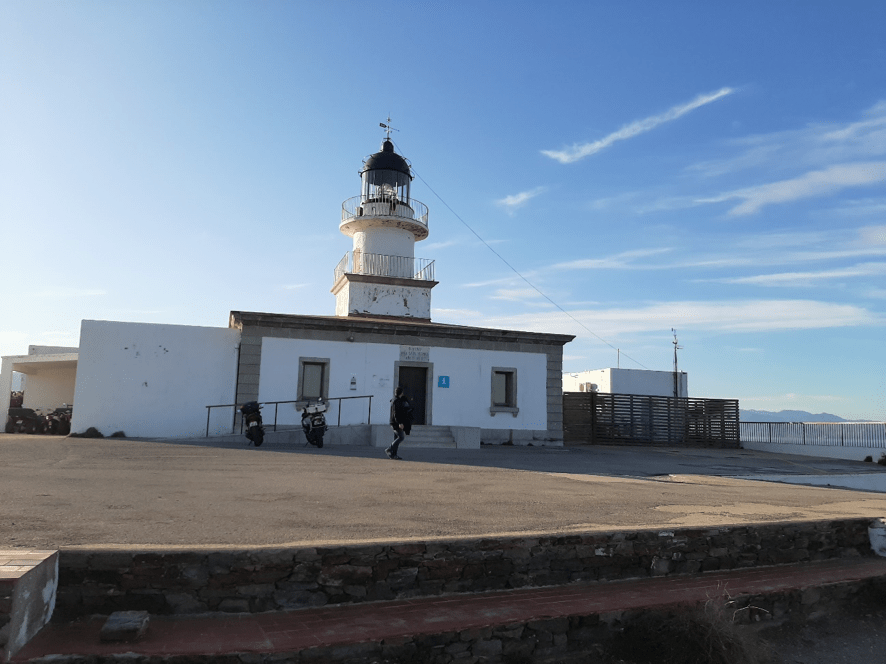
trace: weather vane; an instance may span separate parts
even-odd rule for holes
[[[387,124],[383,123],[379,123],[379,126],[384,129],[385,129],[386,133],[386,140],[390,140],[390,136],[392,131],[400,131],[394,128],[390,125],[391,119],[389,115],[387,118]]]

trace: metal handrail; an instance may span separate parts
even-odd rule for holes
[[[358,395],[360,396],[335,397],[324,399],[325,404],[334,401],[339,402],[338,407],[338,417],[336,426],[341,426],[341,401],[353,399],[369,399],[368,405],[367,424],[371,424],[371,405],[372,395]],[[266,402],[259,402],[260,406],[264,406],[275,405],[275,412],[273,425],[273,431],[277,431],[278,405],[283,404],[311,403],[305,399],[299,400],[276,401]],[[236,419],[236,410],[239,404],[224,404],[220,405],[207,405],[207,418],[206,433],[205,437],[209,437],[209,433],[211,414],[213,408],[235,408],[234,415]],[[243,426],[241,420],[241,434]],[[232,433],[233,431],[233,421],[232,423]]]
[[[408,279],[434,281],[434,261],[430,259],[395,256],[354,251],[348,251],[339,262],[334,271],[334,282],[338,281],[344,273],[395,277]]]
[[[426,205],[414,199],[404,201],[392,195],[379,194],[377,195],[352,197],[342,203],[342,224],[359,217],[390,216],[411,220],[428,228],[428,209]]]

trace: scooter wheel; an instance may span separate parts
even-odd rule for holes
[[[253,435],[253,442],[256,447],[261,446],[263,442],[264,432],[259,428]]]
[[[316,445],[318,448],[322,448],[323,446],[323,438],[322,436],[318,436],[316,440]]]

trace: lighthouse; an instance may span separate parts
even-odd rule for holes
[[[409,162],[395,151],[390,138],[390,127],[382,125],[387,131],[381,150],[365,158],[361,172],[361,194],[343,201],[339,230],[353,239],[352,250],[347,252],[335,269],[332,292],[336,298],[336,317],[386,317],[430,321],[431,290],[437,283],[434,279],[434,261],[415,257],[415,243],[428,238],[428,208],[422,203],[412,198],[410,190],[413,177]]]

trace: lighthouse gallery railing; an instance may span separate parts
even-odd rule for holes
[[[383,216],[390,216],[408,219],[428,227],[428,209],[426,205],[414,199],[403,201],[392,195],[387,195],[379,193],[368,197],[360,196],[350,198],[342,203],[342,224],[360,217]]]
[[[359,251],[348,251],[336,267],[334,273],[334,282],[338,281],[344,273],[394,277],[417,280],[434,281],[434,261],[429,259],[367,253]]]

